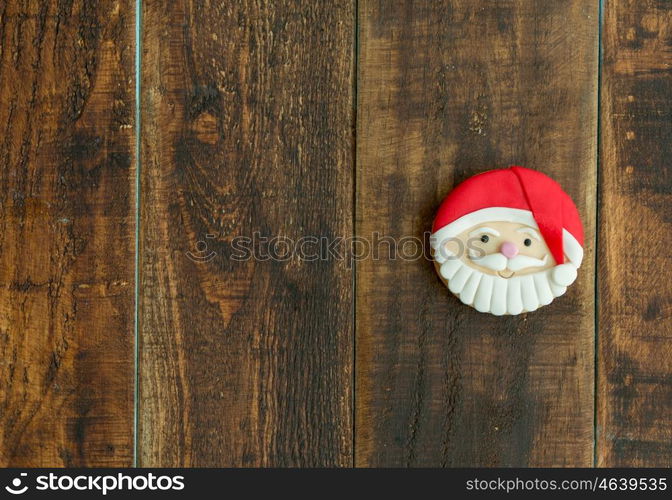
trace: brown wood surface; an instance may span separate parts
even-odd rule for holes
[[[352,271],[344,261],[256,260],[232,261],[232,239],[237,236],[283,236],[296,239],[304,235],[346,237],[352,234],[354,135],[354,2],[277,1],[201,2],[146,0],[144,4],[143,55],[142,258],[139,461],[142,466],[346,466],[352,464]],[[194,262],[185,253],[204,258],[211,251],[217,254],[206,262]]]
[[[439,280],[430,261],[387,259],[361,261],[357,267],[356,412],[356,464],[362,466],[590,466],[593,460],[594,252],[598,29],[598,4],[579,0],[557,2],[462,0],[427,2],[361,0],[359,16],[357,175],[356,231],[360,237],[377,232],[397,238],[424,236],[443,197],[459,182],[476,173],[496,167],[518,164],[541,170],[559,181],[578,204],[586,230],[586,255],[577,283],[562,297],[533,314],[502,318],[484,315],[460,304]]]
[[[194,2],[183,0],[142,0],[142,159],[135,168],[135,1],[0,1],[0,333],[0,466],[131,466],[164,466],[566,466],[659,466],[672,465],[672,339],[670,279],[672,157],[672,4],[659,0],[603,0],[602,71],[598,75],[599,2],[590,0],[280,1]],[[384,237],[426,239],[437,207],[454,185],[479,172],[512,163],[538,169],[557,179],[577,202],[586,230],[586,253],[577,283],[549,306],[530,314],[504,318],[480,314],[458,302],[440,281],[430,261],[417,255],[411,242],[392,260]],[[319,259],[265,259],[274,236],[298,241],[302,236],[324,237]],[[355,234],[375,246],[368,258],[349,265],[345,238]],[[135,217],[140,217],[140,302],[134,301]],[[255,259],[235,260],[234,238],[255,236]],[[134,314],[139,314],[139,400],[134,402]],[[142,185],[140,215],[135,212],[137,175]],[[134,449],[134,404],[138,404],[138,443]]]
[[[599,190],[600,195],[598,261],[599,332],[598,339],[598,420],[597,463],[601,466],[652,466],[669,467],[672,463],[672,303],[671,280],[672,219],[670,209],[672,198],[672,109],[670,105],[672,98],[672,3],[652,0],[606,0],[604,8],[600,167]]]
[[[125,0],[110,2],[46,2],[9,0],[0,4],[0,217],[0,466],[130,466],[133,452],[133,275],[135,162],[133,153],[134,103],[134,20],[132,3]]]

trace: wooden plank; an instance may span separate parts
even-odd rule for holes
[[[134,19],[132,2],[121,0],[113,2],[20,2],[11,0],[0,4],[0,124],[0,317],[0,465],[5,466],[130,466],[133,452],[133,318],[134,176]]]
[[[606,0],[604,8],[600,167],[599,257],[598,290],[599,303],[598,442],[597,447],[598,465],[610,467],[668,467],[672,465],[672,359],[672,312],[671,272],[672,222],[670,207],[672,199],[672,169],[668,161],[672,153],[672,112],[669,105],[672,95],[672,54],[669,49],[672,36],[672,3],[652,0]]]
[[[567,294],[542,310],[521,316],[500,318],[481,314],[460,304],[441,283],[427,260],[389,260],[384,253],[380,260],[365,260],[357,265],[356,464],[364,466],[591,466],[593,457],[594,282],[593,255],[595,210],[598,23],[598,2],[571,0],[561,2],[466,0],[419,2],[397,0],[385,3],[363,0],[360,4],[360,58],[358,64],[358,109],[356,233],[362,237],[377,232],[400,239],[405,236],[421,238],[429,229],[438,204],[454,185],[474,174],[494,167],[518,164],[541,170],[559,181],[576,202],[584,221],[587,238],[585,259],[577,281]]]
[[[233,237],[284,236],[296,240],[304,235],[346,237],[352,234],[353,165],[354,11],[353,1],[249,1],[221,3],[149,0],[144,2],[143,58],[142,257],[139,459],[142,466],[343,466],[352,464],[352,271],[343,260],[233,260]],[[269,246],[260,243],[259,255]]]

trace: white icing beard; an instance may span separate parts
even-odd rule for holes
[[[514,276],[508,279],[484,273],[467,265],[458,258],[439,258],[441,276],[448,281],[448,288],[465,304],[473,307],[480,312],[490,313],[494,315],[502,315],[506,314],[515,315],[525,312],[531,312],[542,306],[550,304],[554,298],[561,296],[576,276],[576,268],[571,264],[562,264],[553,268],[521,276]]]

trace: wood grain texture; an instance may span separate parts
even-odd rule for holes
[[[356,461],[359,466],[591,466],[593,457],[594,285],[593,263],[596,174],[598,4],[581,0],[555,2],[466,0],[423,2],[397,0],[384,3],[362,0],[360,4],[360,58],[358,62],[358,103],[356,232],[360,237],[377,232],[394,237],[424,237],[442,198],[458,183],[472,175],[494,167],[518,164],[541,170],[559,181],[578,205],[586,230],[586,255],[578,279],[565,296],[533,314],[501,318],[480,314],[462,304],[442,285],[429,260],[392,260],[384,256],[357,264]]]
[[[0,2],[0,292],[0,462],[1,466],[131,466],[132,457],[133,393],[133,250],[134,242],[133,71],[133,8],[129,1],[89,2],[81,1],[12,1]]]
[[[672,294],[670,286],[672,279],[672,211],[672,169],[669,164],[672,153],[672,3],[653,0],[606,0],[604,8],[600,167],[599,257],[598,290],[599,294],[598,375],[598,465],[610,467],[672,467],[672,348]]]
[[[352,1],[274,1],[202,2],[146,0],[144,4],[143,61],[142,274],[140,372],[140,464],[144,466],[340,466],[352,465],[352,271],[343,260],[233,260],[232,239],[237,236],[286,237],[296,240],[302,236],[346,237],[352,235],[354,9]],[[217,253],[205,262],[194,262],[210,252]],[[259,257],[268,246],[258,244]]]

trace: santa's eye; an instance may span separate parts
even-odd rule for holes
[[[487,243],[489,240],[489,236],[485,234],[481,236],[480,241],[484,243]]]
[[[524,245],[528,247],[531,246],[532,242],[532,240],[528,238],[527,237],[524,241]]]

